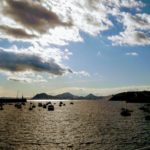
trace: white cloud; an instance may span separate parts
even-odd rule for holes
[[[56,77],[62,76],[71,77],[69,78],[75,77],[79,78],[86,77],[90,77],[89,73],[83,70],[79,71],[72,71],[69,67],[62,64],[63,59],[64,60],[68,60],[70,55],[72,55],[72,53],[67,49],[61,50],[57,48],[50,48],[46,47],[45,49],[35,43],[34,46],[32,46],[27,49],[21,48],[23,49],[19,49],[14,45],[8,49],[4,49],[0,48],[0,62],[4,62],[0,64],[0,73],[5,75],[7,78],[9,80],[32,83],[30,82],[45,82],[49,79],[58,78]],[[46,72],[45,73],[45,74],[42,73]],[[42,76],[45,75],[44,77]]]
[[[142,1],[130,0],[92,0],[94,1],[86,0],[71,0],[66,2],[66,0],[42,0],[38,1],[30,0],[25,1],[21,0],[15,1],[5,0],[1,1],[0,14],[1,19],[0,22],[0,37],[15,41],[15,40],[26,41],[33,43],[36,42],[43,46],[47,46],[51,44],[60,45],[65,45],[71,42],[82,42],[84,39],[80,36],[80,31],[85,32],[91,35],[95,36],[104,31],[109,29],[114,25],[108,15],[112,15],[116,17],[116,19],[122,23],[124,27],[124,31],[118,35],[114,35],[108,38],[110,40],[116,44],[141,45],[150,45],[149,36],[140,30],[150,30],[150,15],[146,14],[147,13],[140,14],[138,10],[142,7],[144,7],[144,3]],[[134,16],[127,12],[123,12],[123,8],[135,9],[138,12]],[[145,38],[140,40],[135,38],[137,32],[142,32],[139,34],[143,34]],[[127,40],[130,35],[131,42]],[[129,34],[130,30],[133,33]],[[32,16],[32,21],[30,19]],[[17,12],[20,11],[20,13]]]
[[[23,37],[18,39],[24,41],[26,36],[33,35],[33,40],[26,38],[27,41],[38,41],[43,45],[49,44],[64,45],[71,41],[75,42],[79,42],[83,41],[83,40],[78,32],[82,31],[86,32],[92,35],[96,35],[100,32],[106,30],[113,25],[107,17],[106,8],[100,5],[97,5],[99,1],[94,3],[84,0],[81,1],[73,0],[67,2],[67,4],[65,0],[57,0],[59,1],[51,0],[53,1],[47,0],[39,1],[39,3],[31,1],[27,1],[25,2],[21,0],[19,1],[10,0],[6,0],[1,3],[1,10],[0,8],[1,13],[0,17],[3,18],[0,22],[2,34],[1,37],[3,38],[7,38],[11,40],[16,40],[17,37]],[[25,32],[18,32],[19,35],[16,34],[16,28]],[[33,23],[31,23],[30,17],[32,17]],[[20,9],[24,4],[24,9]],[[11,32],[8,32],[8,29],[11,29]],[[19,9],[17,5],[21,7]],[[95,10],[94,8],[98,8]],[[16,12],[20,11],[20,13]]]
[[[129,52],[127,53],[126,54],[126,55],[131,56],[136,56],[140,55],[136,52]]]
[[[140,31],[130,30],[125,30],[124,32],[120,32],[120,34],[118,35],[116,35],[108,37],[108,39],[112,41],[113,43],[114,41],[114,45],[131,45],[129,46],[140,45],[138,46],[150,45],[150,38],[148,34],[144,32]]]
[[[129,30],[139,30],[137,29],[144,30],[149,30],[150,28],[150,15],[144,13],[142,14],[138,13],[134,15],[132,15],[129,13],[121,13],[122,18],[121,21],[126,29]]]
[[[47,81],[43,76],[38,74],[31,71],[25,71],[27,72],[12,73],[9,72],[7,75],[7,79],[10,80],[19,82],[28,83],[36,83],[47,82]]]
[[[119,22],[121,22],[122,23],[124,27],[124,31],[120,32],[119,35],[117,35],[109,36],[108,39],[112,41],[115,45],[130,45],[132,46],[137,45],[142,46],[146,45],[150,45],[150,36],[149,32],[150,28],[150,15],[144,13],[142,14],[138,13],[134,15],[133,15],[129,13],[121,12],[123,13],[118,14],[118,17],[120,17]]]
[[[66,2],[66,0],[42,0],[38,1],[30,0],[25,1],[21,0],[15,1],[5,0],[1,1],[0,16],[2,19],[0,20],[1,30],[2,31],[1,38],[6,38],[10,40],[19,40],[24,41],[24,40],[33,42],[38,42],[42,45],[56,44],[57,45],[65,45],[72,41],[75,42],[82,42],[83,40],[80,34],[80,31],[85,32],[94,36],[97,35],[103,31],[107,30],[114,25],[109,18],[109,15],[117,16],[120,12],[122,7],[130,8],[134,9],[143,7],[143,3],[141,1],[131,0],[92,0],[94,1],[88,0],[71,0]],[[25,37],[30,37],[34,36],[32,40]],[[17,33],[15,32],[17,27],[18,30]],[[30,18],[31,18],[32,16],[32,22]],[[21,37],[23,38],[16,38]]]
[[[141,45],[150,45],[150,40],[149,33],[146,31],[150,29],[150,15],[146,14],[142,14],[138,13],[134,16],[128,13],[122,12],[123,7],[137,10],[145,5],[140,1],[132,0],[79,0],[68,0],[70,1],[62,0],[37,0],[39,1],[31,0],[4,0],[0,2],[0,39],[6,39],[12,42],[13,41],[28,42],[33,46],[30,46],[25,49],[20,49],[15,46],[9,49],[5,49],[1,55],[3,56],[7,54],[7,61],[3,59],[3,66],[0,68],[4,70],[12,69],[11,67],[13,66],[13,72],[17,71],[19,69],[26,68],[25,70],[20,70],[19,71],[24,71],[31,70],[35,72],[39,67],[35,66],[34,60],[36,59],[42,67],[42,70],[51,74],[51,77],[59,75],[64,75],[71,71],[68,66],[63,65],[63,60],[67,60],[72,54],[69,50],[65,50],[58,48],[54,48],[54,46],[66,45],[72,42],[83,42],[84,40],[80,33],[85,32],[90,35],[95,36],[106,30],[110,29],[113,25],[113,23],[109,17],[111,15],[115,16],[119,22],[123,24],[125,30],[118,35],[114,35],[108,38],[116,44]],[[72,75],[81,76],[85,76],[87,77],[91,75],[85,71],[74,71]],[[30,82],[30,77],[26,75],[23,75],[22,79],[16,75],[8,78],[11,79],[16,79],[25,80]],[[19,59],[19,57],[28,59],[28,63]],[[18,65],[14,65],[17,60],[19,60]],[[16,60],[13,60],[11,56],[15,56]],[[12,66],[7,64],[11,61]],[[45,70],[45,65],[49,67]],[[23,65],[19,65],[20,62]],[[100,55],[100,52],[97,53]]]
[[[22,52],[24,51],[14,52],[13,50],[9,50],[9,51],[4,49],[0,49],[0,69],[3,70],[7,70],[11,72],[21,72],[31,70],[35,72],[46,72],[52,74],[58,75],[62,75],[66,72],[70,72],[69,69],[68,69],[60,63],[62,58],[60,57],[62,56],[58,54],[60,53],[56,53],[58,56],[56,54],[56,59],[53,58],[48,56],[44,58],[43,55],[38,55],[38,53],[31,53],[33,54]],[[55,56],[55,52],[54,54]]]
[[[46,80],[42,78],[40,79],[38,75],[35,76],[35,74],[39,74],[39,76],[41,72],[44,72],[50,75],[58,75],[58,76],[62,75],[66,73],[71,73],[71,69],[68,67],[62,64],[62,60],[69,59],[69,56],[73,54],[67,49],[63,50],[61,50],[57,48],[43,48],[38,45],[33,45],[35,46],[32,46],[27,49],[18,49],[16,46],[12,46],[12,47],[8,49],[4,49],[0,48],[0,71],[4,73],[5,71],[5,74],[9,80],[19,81],[30,82],[37,82],[35,81],[42,82]]]
[[[83,71],[75,71],[74,70],[73,75],[76,75],[80,77],[90,77],[90,75],[87,71],[81,70]]]

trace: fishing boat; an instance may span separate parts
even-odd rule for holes
[[[30,110],[34,109],[33,108],[30,103],[29,111]]]
[[[121,113],[119,113],[123,116],[131,116],[130,110],[126,109],[122,109]]]
[[[33,108],[31,107],[29,107],[30,112]]]
[[[15,106],[16,108],[21,109],[22,107],[21,103],[16,103]]]
[[[61,100],[59,103],[60,108],[63,104],[63,102]]]
[[[122,108],[121,111],[120,115],[123,116],[127,117],[125,116],[131,116],[131,114],[132,110],[127,109],[127,103],[125,103],[125,108]]]
[[[54,106],[53,105],[49,105],[48,107],[48,111],[54,111]]]
[[[38,103],[38,107],[42,107],[42,103]]]
[[[36,104],[35,106],[33,103],[32,108],[36,108]]]
[[[30,101],[30,105],[29,110],[31,111],[33,109],[32,104]]]
[[[43,104],[43,108],[46,108],[47,105],[45,104]]]
[[[71,102],[69,103],[72,105],[75,103]]]

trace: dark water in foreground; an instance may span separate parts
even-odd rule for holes
[[[24,106],[21,110],[16,108],[12,105],[8,105],[4,106],[4,110],[0,112],[0,150],[59,150],[63,149],[65,150],[69,149],[78,150],[134,150],[134,149],[150,145],[150,121],[145,121],[145,114],[137,108],[143,104],[129,104],[128,107],[134,111],[131,116],[127,118],[120,116],[120,109],[124,104],[116,102],[96,101],[75,101],[74,105],[70,105],[70,101],[66,101],[66,106],[58,107],[59,102],[56,102],[55,108],[55,112],[50,112],[45,109],[37,107],[32,111],[28,111],[29,103]]]

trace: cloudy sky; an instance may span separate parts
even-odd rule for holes
[[[50,94],[55,94],[68,91],[80,95],[84,95],[92,92],[93,93],[99,95],[106,95],[122,91],[131,90],[150,90],[150,4],[150,0],[73,0],[1,0],[0,3],[0,85],[0,96],[15,96],[18,91],[28,96],[32,96],[37,93],[42,92],[46,92]]]

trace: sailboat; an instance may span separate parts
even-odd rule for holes
[[[33,109],[32,104],[31,102],[30,105],[29,110],[31,111]]]
[[[125,106],[126,106],[126,107],[121,109],[121,111],[120,115],[125,116],[131,116],[131,110],[127,109],[127,104],[127,102]]]
[[[123,116],[131,116],[131,114],[129,110],[127,109],[123,109],[125,110],[122,110],[120,114]]]
[[[14,98],[8,97],[0,98],[0,103],[18,103],[16,102],[20,103],[28,101],[27,100],[27,99],[23,97],[23,94],[21,98],[18,97],[18,93],[19,93],[17,90],[17,96]]]

